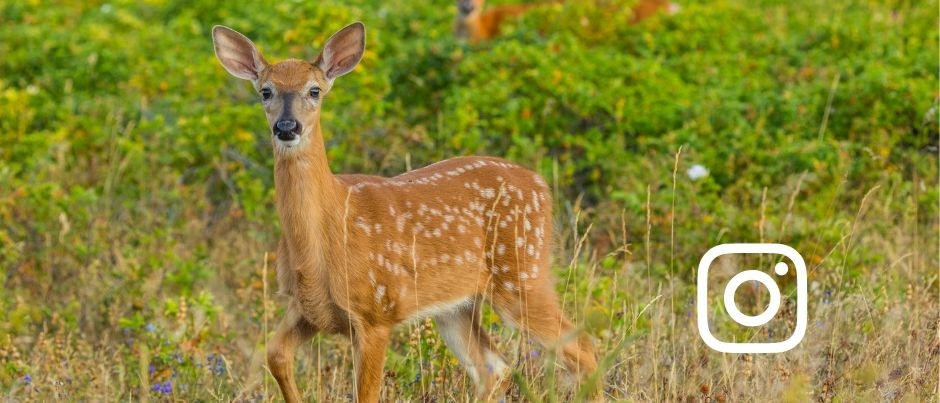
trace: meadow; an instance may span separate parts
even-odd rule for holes
[[[269,58],[314,58],[329,34],[358,19],[367,26],[367,52],[355,71],[339,79],[324,106],[322,121],[333,172],[393,175],[452,156],[480,154],[504,157],[541,172],[555,192],[555,283],[567,312],[596,345],[605,372],[597,376],[609,401],[937,402],[940,391],[940,199],[938,164],[940,106],[937,1],[882,0],[681,0],[682,12],[629,25],[631,0],[550,1],[506,25],[502,37],[473,46],[453,39],[453,2],[386,0],[252,2],[238,5],[204,1],[38,1],[0,2],[0,318],[0,399],[7,401],[281,401],[277,386],[264,365],[264,347],[287,301],[277,293],[273,262],[279,231],[274,204],[271,137],[257,96],[246,83],[230,77],[214,58],[211,27],[222,23],[250,36]],[[732,242],[785,243],[800,252],[808,267],[808,330],[798,347],[781,354],[725,354],[707,348],[696,329],[696,276],[700,257],[712,246]],[[428,320],[398,327],[387,360],[383,400],[425,402],[473,401],[471,383]],[[516,370],[509,401],[573,401],[581,396],[555,368],[552,353],[533,345],[486,310],[485,322]],[[297,352],[299,388],[309,401],[348,401],[353,390],[350,343],[340,337],[317,337]],[[780,314],[768,326],[744,329],[718,313],[710,326],[735,341],[779,339],[793,328],[796,307],[789,275]],[[768,261],[729,258],[718,261],[709,277],[720,285],[743,267],[764,267]],[[741,287],[738,304],[759,308],[767,298],[760,287]],[[720,308],[721,286],[708,291]]]

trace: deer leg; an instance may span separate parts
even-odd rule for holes
[[[525,333],[531,334],[544,347],[557,350],[565,368],[578,379],[597,370],[597,363],[592,345],[586,337],[577,337],[577,331],[561,310],[551,287],[545,286],[514,293],[501,290],[493,296],[493,305],[498,314],[506,321],[516,326]]]
[[[298,345],[310,339],[315,333],[314,329],[300,315],[299,308],[293,302],[287,308],[286,313],[275,334],[268,344],[267,349],[267,364],[270,371],[276,380],[287,403],[301,402],[301,396],[295,382],[293,366],[295,352]]]
[[[508,373],[508,366],[482,327],[479,316],[473,306],[462,306],[454,311],[438,315],[434,317],[435,322],[442,337],[448,347],[468,372],[474,383],[477,397],[482,400],[487,400],[500,396],[505,393],[505,386],[502,382]]]
[[[356,376],[357,396],[355,401],[360,403],[367,402],[378,402],[384,371],[387,344],[390,338],[390,328],[382,326],[373,326],[368,325],[356,327],[353,335]]]

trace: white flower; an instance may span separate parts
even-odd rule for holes
[[[699,179],[708,175],[708,170],[703,166],[699,164],[694,164],[687,170],[687,174],[690,179],[694,181]]]

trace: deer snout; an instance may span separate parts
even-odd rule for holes
[[[296,119],[282,119],[277,121],[273,129],[273,132],[278,139],[284,141],[290,141],[295,139],[301,133],[301,125]]]

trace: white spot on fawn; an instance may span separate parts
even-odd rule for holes
[[[536,184],[540,187],[545,188],[547,188],[547,185],[540,175],[536,174],[535,174],[533,179]]]
[[[378,285],[376,288],[376,292],[374,297],[377,304],[380,303],[386,292],[386,287],[383,285]]]
[[[357,217],[355,221],[355,225],[364,232],[367,236],[371,236],[372,232],[372,228],[366,221],[363,217]]]
[[[400,232],[404,232],[404,228],[407,221],[413,216],[411,212],[407,212],[396,218],[396,229]]]
[[[464,259],[465,259],[467,263],[475,263],[478,259],[476,255],[467,249],[464,253]]]

